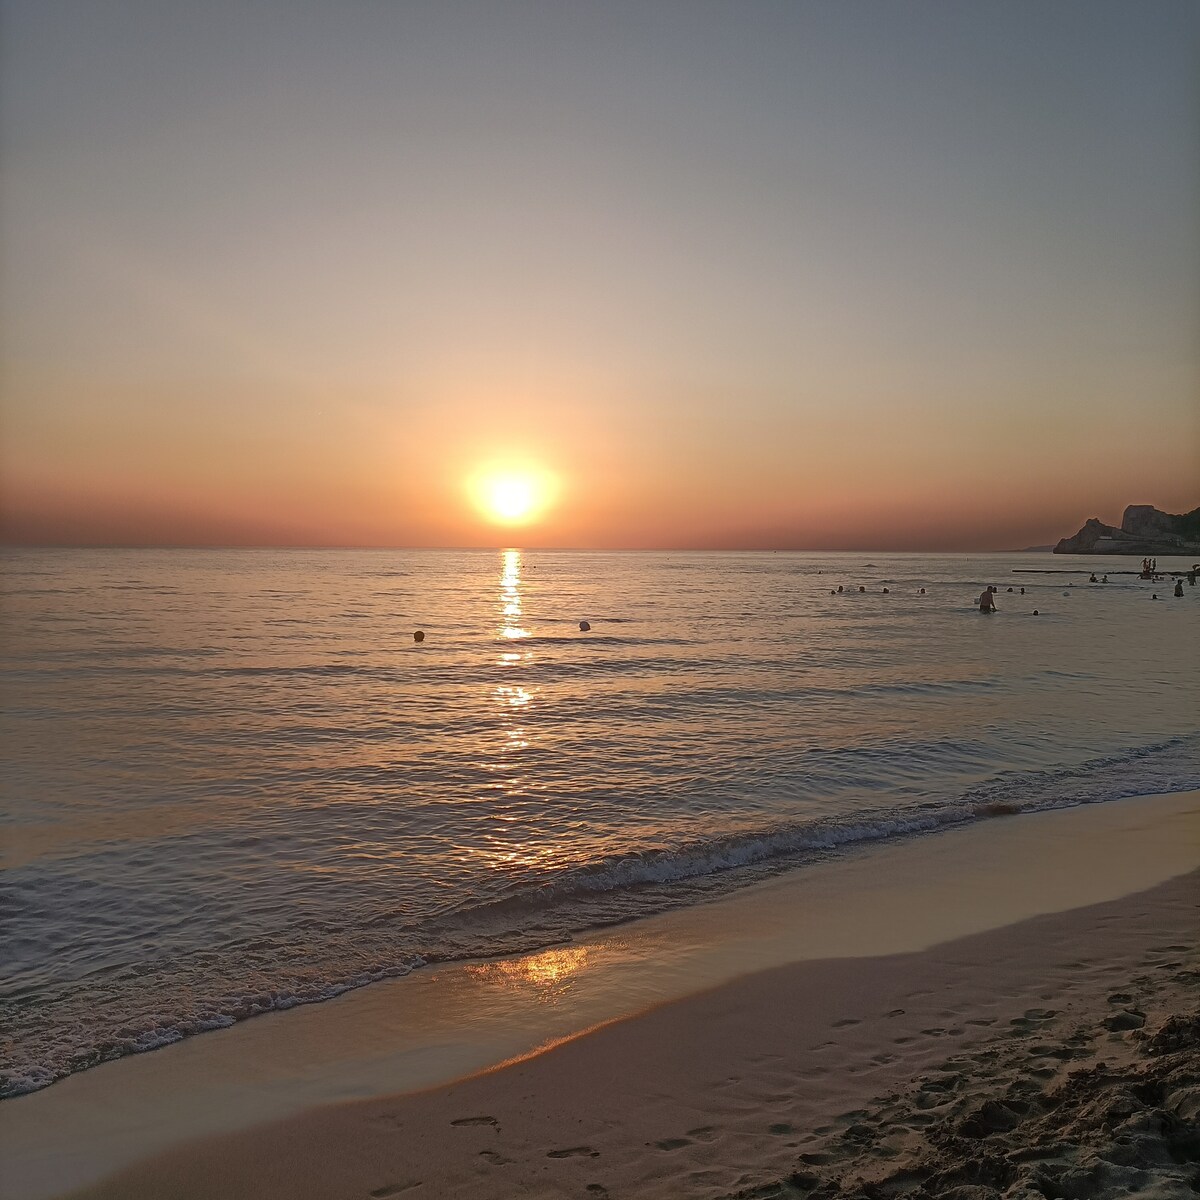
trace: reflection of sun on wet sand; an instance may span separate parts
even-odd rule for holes
[[[468,966],[466,972],[487,982],[513,988],[531,988],[540,994],[553,993],[569,985],[571,976],[586,967],[591,951],[587,946],[553,948],[520,958]]]

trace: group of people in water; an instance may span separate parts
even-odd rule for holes
[[[988,585],[977,599],[978,608],[981,613],[993,613],[998,611],[995,600],[998,590],[994,585]],[[1200,573],[1200,564],[1194,564],[1187,576],[1190,585],[1195,586],[1198,573]],[[1173,594],[1177,599],[1184,595],[1182,576],[1177,576]],[[1089,583],[1109,583],[1108,575],[1104,574],[1101,580],[1092,572]],[[1023,596],[1026,592],[1025,587],[1019,587],[1019,593]],[[1040,615],[1039,610],[1034,609],[1032,615]],[[1012,594],[1015,588],[1009,587],[1007,591]],[[1156,601],[1159,597],[1155,594],[1150,597]],[[1153,563],[1156,568],[1156,560],[1145,560]],[[925,589],[921,587],[920,592],[924,593]],[[861,586],[859,591],[866,591]],[[842,590],[839,586],[838,591]]]

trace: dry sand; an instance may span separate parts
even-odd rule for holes
[[[576,1038],[535,1057],[432,1091],[324,1108],[272,1124],[193,1143],[114,1175],[77,1196],[323,1200],[397,1197],[606,1197],[935,1196],[966,1200],[994,1197],[1194,1197],[1200,1184],[1200,1075],[1196,1007],[1200,974],[1200,871],[1143,892],[1091,907],[1045,915],[912,954],[806,962],[756,974]]]

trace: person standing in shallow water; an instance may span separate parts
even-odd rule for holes
[[[989,585],[979,597],[979,611],[983,613],[997,612],[993,593]]]

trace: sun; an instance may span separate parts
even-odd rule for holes
[[[514,522],[519,522],[528,518],[536,504],[536,490],[532,480],[525,476],[509,476],[497,478],[491,481],[487,496],[488,509],[497,519]]]
[[[557,487],[556,481],[550,473],[539,467],[522,466],[518,467],[487,467],[476,472],[468,482],[468,490],[475,506],[488,520],[496,524],[513,526],[529,524],[543,514],[551,505],[556,497]]]

